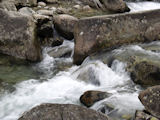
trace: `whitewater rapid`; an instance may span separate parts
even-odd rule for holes
[[[128,114],[133,113],[138,109],[143,109],[142,105],[138,99],[138,95],[141,90],[139,86],[134,84],[130,78],[128,73],[125,70],[127,64],[116,60],[112,63],[111,68],[109,67],[101,61],[97,60],[98,61],[91,61],[88,63],[84,63],[80,66],[73,65],[65,70],[54,72],[57,67],[57,62],[62,63],[71,63],[73,58],[52,58],[46,53],[53,48],[44,48],[43,53],[43,61],[37,64],[32,66],[33,68],[38,70],[38,71],[42,72],[41,79],[32,79],[21,82],[12,86],[16,89],[12,92],[7,91],[0,95],[0,120],[15,120],[22,115],[22,113],[32,108],[33,107],[42,103],[56,103],[69,104],[67,103],[81,105],[79,98],[85,91],[90,90],[97,90],[104,91],[108,92],[112,94],[110,97],[96,103],[90,108],[97,110],[101,107],[107,103],[115,105],[115,107],[119,113],[124,113]],[[152,2],[140,2],[138,3],[127,3],[131,9],[132,12],[152,9],[156,9],[160,8],[160,3]],[[90,82],[86,82],[78,77],[82,73],[90,68],[93,70],[95,79],[101,84],[99,86],[91,83]],[[133,46],[131,47],[138,51],[143,51],[147,54],[154,54],[150,51],[145,51],[142,47],[138,46]],[[63,45],[67,45],[73,49],[74,45],[73,42],[65,41]]]

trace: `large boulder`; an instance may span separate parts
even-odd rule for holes
[[[17,120],[109,120],[109,118],[103,114],[100,113],[93,110],[82,107],[76,105],[66,104],[43,104],[41,105],[36,107],[27,112],[26,112]]]
[[[76,24],[74,32],[75,42],[74,63],[77,64],[81,64],[84,59],[89,55],[96,52],[104,50],[104,49],[109,50],[116,48],[122,45],[125,45],[135,43],[140,43],[153,41],[159,39],[160,39],[160,17],[158,17],[160,14],[160,10],[153,10],[149,11],[134,13],[130,13],[114,15],[99,16],[80,19],[78,23]]]
[[[84,4],[91,5],[89,6],[99,8],[105,11],[118,12],[127,12],[131,10],[127,7],[127,6],[125,2],[122,0],[81,0]]]
[[[65,38],[70,40],[74,38],[73,33],[75,24],[77,23],[78,19],[72,16],[66,14],[62,14],[62,15],[55,16],[53,17],[54,21],[55,28],[58,32],[59,34]]]
[[[160,85],[152,87],[151,87],[145,90],[140,93],[139,98],[142,103],[144,106],[146,110],[147,111],[153,115],[154,116],[160,119]]]
[[[0,10],[0,49],[0,53],[1,53],[13,56],[19,58],[32,61],[39,61],[41,58],[41,49],[37,40],[36,35],[36,27],[34,22],[32,18],[28,16],[23,15],[15,12],[8,12],[1,9]]]
[[[139,84],[147,86],[160,85],[160,67],[159,63],[154,63],[154,60],[153,62],[148,60],[143,60],[139,61],[133,61],[133,63],[132,64],[128,66],[128,70],[131,74],[131,77],[134,82]]]
[[[88,107],[90,107],[95,103],[106,98],[110,96],[112,94],[106,93],[108,92],[96,91],[86,91],[82,96],[81,94],[80,101],[81,103]]]

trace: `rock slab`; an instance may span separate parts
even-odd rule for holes
[[[127,13],[115,15],[98,16],[94,17],[84,18],[80,19],[77,23],[74,30],[75,43],[74,62],[76,64],[81,64],[82,62],[85,58],[93,53],[104,50],[110,50],[118,47],[124,45],[136,43],[141,43],[148,42],[160,39],[160,10],[152,10],[150,11],[141,12],[135,13]]]

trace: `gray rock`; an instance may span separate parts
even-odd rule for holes
[[[60,104],[43,104],[41,105],[36,107],[27,112],[26,112],[17,120],[109,120],[109,118],[105,115],[90,109],[89,109],[75,105],[65,104],[64,105]]]
[[[160,10],[153,10],[149,11],[135,13],[131,13],[115,15],[111,15],[92,17],[80,19],[78,23],[76,25],[74,31],[75,42],[74,63],[77,64],[81,64],[84,59],[88,56],[96,52],[101,51],[105,49],[109,51],[110,50],[116,48],[120,46],[129,44],[138,43],[148,42],[160,39],[160,24],[159,26],[160,17],[156,17],[160,15]]]
[[[36,27],[34,22],[32,18],[28,16],[23,15],[16,12],[8,12],[1,9],[0,10],[0,49],[0,53],[1,53],[17,57],[23,59],[33,61],[37,61],[41,60],[41,49],[37,40],[36,35]]]
[[[151,87],[143,91],[139,94],[139,98],[142,103],[144,106],[146,111],[147,111],[153,115],[154,116],[160,119],[160,85],[152,87]]]
[[[19,8],[19,12],[26,15],[32,16],[35,12],[36,11],[31,10],[33,9],[28,7],[24,7],[20,9]]]
[[[0,8],[1,8],[7,11],[17,11],[17,9],[14,3],[12,2],[7,1],[4,1],[0,2]]]
[[[58,32],[59,34],[65,38],[70,40],[74,38],[73,33],[75,24],[77,23],[78,19],[72,16],[66,14],[62,14],[62,15],[55,16],[53,17],[54,21],[55,28]]]

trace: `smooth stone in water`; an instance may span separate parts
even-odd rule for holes
[[[88,107],[90,107],[95,103],[108,97],[112,95],[111,94],[106,92],[98,91],[86,91],[82,96],[81,94],[80,101],[81,103]]]

